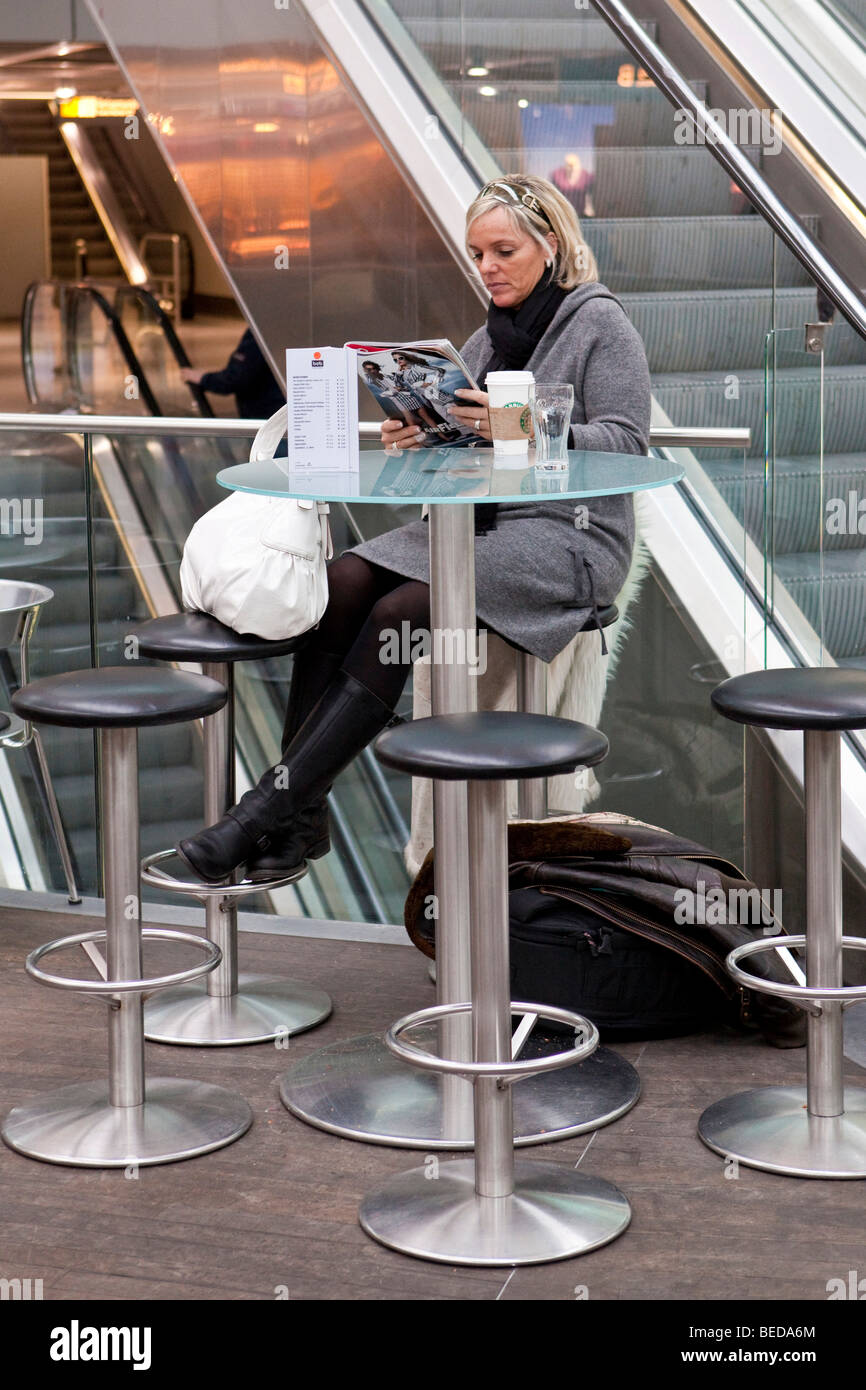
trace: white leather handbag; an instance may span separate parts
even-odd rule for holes
[[[333,553],[327,503],[234,492],[196,521],[185,543],[180,570],[182,601],[185,609],[208,613],[237,632],[274,640],[296,636],[318,625],[328,601],[327,564]],[[284,405],[260,428],[251,448],[250,461],[272,457],[287,428],[287,409]]]

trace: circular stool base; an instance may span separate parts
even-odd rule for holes
[[[835,1117],[810,1116],[806,1111],[806,1087],[767,1087],[737,1094],[715,1103],[704,1112],[699,1121],[698,1134],[705,1144],[726,1158],[734,1158],[746,1165],[777,1173],[805,1177],[830,1178],[866,1178],[866,1088],[845,1087],[845,1113]]]
[[[325,1020],[332,1012],[332,1001],[324,991],[301,982],[260,976],[240,975],[237,994],[229,996],[210,996],[204,981],[163,991],[146,1002],[144,1009],[145,1037],[150,1041],[181,1045],[224,1046],[268,1041],[302,1032]]]
[[[471,1159],[442,1163],[435,1178],[425,1166],[394,1177],[363,1200],[358,1217],[365,1232],[384,1245],[419,1258],[459,1265],[508,1266],[542,1263],[577,1256],[609,1242],[625,1231],[632,1215],[627,1200],[612,1183],[575,1173],[572,1168],[553,1163],[519,1162],[515,1165],[515,1192],[507,1198],[481,1198],[474,1192],[475,1166]]]
[[[473,1148],[473,1134],[443,1134],[441,1106],[442,1078],[404,1063],[389,1051],[378,1034],[338,1042],[310,1054],[283,1075],[279,1090],[284,1105],[297,1116],[312,1125],[347,1138],[397,1147],[459,1150]],[[513,1089],[516,1145],[529,1145],[569,1137],[601,1127],[625,1114],[640,1097],[640,1080],[634,1068],[616,1053],[602,1047],[580,1064],[521,1080]],[[560,1039],[549,1050],[561,1050]],[[531,1055],[527,1046],[521,1056]]]
[[[213,1084],[174,1078],[147,1079],[143,1106],[121,1107],[109,1104],[107,1081],[77,1083],[47,1093],[10,1112],[0,1131],[6,1144],[21,1153],[46,1162],[85,1167],[119,1167],[165,1163],[201,1155],[227,1145],[245,1133],[252,1123],[252,1111],[243,1097]]]

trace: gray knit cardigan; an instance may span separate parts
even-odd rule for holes
[[[611,604],[625,581],[634,540],[633,497],[616,495],[587,500],[588,517],[573,500],[499,504],[496,529],[476,538],[476,605],[479,621],[519,647],[549,662],[589,620],[593,606]],[[576,390],[572,422],[575,448],[644,455],[648,446],[651,402],[649,373],[642,341],[620,304],[603,285],[596,283],[578,287],[566,296],[526,366],[539,382],[571,382]],[[417,520],[355,547],[354,553],[404,576],[429,582],[428,527]],[[473,334],[460,351],[476,380],[494,353],[485,325]]]

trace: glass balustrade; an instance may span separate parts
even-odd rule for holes
[[[104,562],[112,540],[103,527],[88,522],[88,480],[80,436],[64,433],[61,425],[55,433],[33,429],[0,429],[0,460],[3,481],[0,502],[0,580],[47,587],[52,596],[42,604],[29,644],[29,679],[36,679],[91,665],[99,656],[92,587],[97,568]],[[67,892],[60,847],[49,814],[48,792],[33,741],[21,746],[25,731],[8,726],[0,731],[0,886],[42,892]],[[91,731],[45,727],[40,732],[79,889],[91,893],[96,890],[95,833],[97,814],[94,774],[94,741]],[[11,697],[20,686],[22,675],[18,637],[0,650],[0,711],[9,714]],[[0,589],[0,606],[7,600]]]
[[[634,578],[622,602],[627,632],[608,631],[617,664],[602,718],[616,751],[598,781],[552,784],[552,809],[612,808],[689,830],[737,855],[741,846],[742,749],[737,734],[710,716],[706,686],[720,674],[702,634],[686,630],[662,575],[652,571]],[[76,515],[68,520],[62,513],[27,560],[28,574],[54,587],[58,598],[46,610],[34,654],[33,674],[134,660],[137,654],[129,633],[153,613],[177,606],[181,539],[163,529],[166,511],[140,505],[145,480],[120,468],[111,443],[123,438],[151,460],[164,456],[165,440],[156,419],[144,434],[88,432],[88,450],[82,451],[80,436],[48,436],[43,488],[50,497],[60,485],[64,449],[76,483]],[[309,875],[291,888],[245,900],[249,910],[352,920],[399,921],[409,879],[402,859],[410,820],[410,779],[387,775],[367,752],[338,778],[331,796],[335,852],[312,865]],[[201,827],[201,733],[195,724],[141,732],[141,833],[143,854],[165,847]],[[240,792],[277,759],[292,658],[241,664],[237,671],[237,762]],[[58,768],[58,800],[72,828],[83,892],[98,893],[97,832],[99,810],[92,762],[85,768],[80,746],[93,740],[73,731],[55,730],[49,746]],[[222,499],[214,474],[225,464],[213,424],[202,420],[197,431],[200,459],[210,456],[210,484]],[[597,658],[598,633],[590,633],[564,673],[561,693],[581,677],[581,662]],[[714,767],[723,794],[701,798],[697,792]],[[356,538],[335,507],[336,548]],[[63,887],[58,863],[47,858],[44,883],[56,891]],[[21,437],[4,431],[0,417],[0,445],[22,448]],[[24,565],[23,549],[7,553],[10,573]],[[412,683],[401,700],[400,712],[412,716]],[[147,899],[170,904],[173,898],[148,889]],[[390,509],[392,525],[404,519],[409,508]]]

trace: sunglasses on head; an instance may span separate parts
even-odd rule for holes
[[[507,205],[521,204],[551,226],[550,219],[536,195],[526,188],[520,193],[520,185],[513,185],[504,181],[493,181],[485,185],[478,196],[490,196]]]

